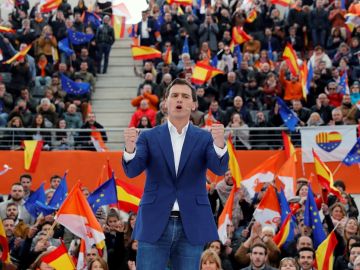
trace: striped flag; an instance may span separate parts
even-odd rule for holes
[[[164,63],[170,65],[172,62],[172,52],[171,48],[168,47],[166,50],[164,57]]]
[[[64,243],[61,243],[60,246],[53,250],[49,253],[42,257],[41,261],[47,264],[56,270],[74,270],[75,266],[69,254],[68,253]]]
[[[190,6],[192,5],[192,1],[194,0],[167,0],[168,4],[171,5],[175,3],[176,4],[182,5],[185,6],[189,5]]]
[[[257,17],[257,13],[255,8],[251,10],[247,15],[246,22],[248,23],[252,23]]]
[[[9,59],[3,62],[5,64],[10,64],[14,61],[21,59],[19,58],[24,58],[30,49],[31,49],[32,45],[33,44],[30,44],[22,50],[17,53],[12,57]]]
[[[242,177],[240,169],[236,156],[236,154],[234,146],[232,142],[231,136],[229,136],[226,143],[229,155],[229,169],[233,178],[236,189],[240,188],[240,183],[242,179]]]
[[[40,10],[43,14],[44,13],[50,12],[58,8],[59,6],[62,2],[62,0],[51,0],[47,1],[43,4],[41,5]]]
[[[143,193],[142,189],[139,188],[122,180],[118,179],[116,179],[116,184],[118,203],[118,208],[126,212],[137,212],[138,210],[139,204]]]
[[[280,5],[284,7],[289,7],[291,5],[292,1],[290,0],[271,0],[271,3],[274,4]]]
[[[252,37],[245,32],[242,27],[233,27],[232,32],[232,40],[233,40],[235,44],[241,44],[248,41],[252,39]]]
[[[24,142],[23,140],[24,150],[24,169],[29,172],[35,172],[40,156],[41,151],[43,146],[43,141],[31,140],[25,140]]]
[[[209,80],[217,75],[225,73],[223,71],[213,67],[204,63],[199,62],[195,65],[192,76],[191,81],[195,84],[201,85],[205,83]]]
[[[9,247],[5,230],[1,219],[0,222],[0,244],[3,250],[2,253],[2,257],[0,258],[0,262],[4,262],[9,263],[10,261]]]
[[[297,61],[297,56],[295,51],[290,43],[288,43],[285,48],[282,57],[283,55],[283,58],[286,62],[287,63],[290,70],[293,75],[296,76],[299,74],[299,69],[300,71]]]
[[[273,237],[273,240],[275,244],[276,244],[278,248],[281,248],[284,244],[288,243],[294,239],[294,234],[293,229],[294,231],[294,225],[292,219],[292,215],[293,214],[289,213],[286,218],[277,234]]]
[[[234,199],[235,192],[236,188],[235,185],[234,185],[224,206],[224,208],[220,216],[219,215],[218,226],[218,233],[220,241],[224,244],[228,238],[227,231],[227,225],[231,224],[232,218],[232,214]]]
[[[309,89],[307,88],[308,84],[307,85],[308,75],[308,69],[306,60],[304,60],[302,66],[300,68],[300,80],[302,87],[302,92],[304,100],[307,100],[307,96],[309,93]]]
[[[17,32],[13,29],[7,27],[1,26],[0,27],[0,33],[15,33]]]
[[[331,270],[333,269],[334,259],[334,251],[338,242],[334,230],[327,236],[327,237],[318,247],[316,250],[316,255],[317,269],[326,270]]]
[[[118,39],[124,38],[125,34],[126,23],[125,25],[126,17],[124,16],[118,16],[114,15],[112,16],[113,22],[113,24],[115,39],[119,40]]]
[[[161,58],[161,52],[157,50],[154,48],[146,46],[138,46],[132,45],[131,47],[133,59],[136,60],[144,60],[157,58]]]

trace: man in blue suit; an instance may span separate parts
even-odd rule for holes
[[[136,223],[133,234],[133,238],[139,241],[136,266],[137,270],[163,270],[170,263],[172,269],[179,270],[198,270],[200,258],[205,243],[218,239],[217,229],[212,214],[206,190],[206,172],[208,168],[218,175],[223,175],[227,171],[229,158],[224,139],[224,125],[216,124],[211,127],[211,132],[197,128],[189,122],[191,111],[195,108],[196,96],[195,89],[184,79],[175,79],[167,89],[165,102],[168,112],[168,122],[162,125],[141,133],[139,137],[136,128],[126,129],[124,133],[125,141],[125,149],[123,159],[123,167],[127,177],[134,177],[146,170],[146,181],[143,196],[141,200]]]

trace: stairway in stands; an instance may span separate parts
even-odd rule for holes
[[[138,86],[141,82],[140,78],[136,77],[133,70],[134,62],[132,58],[130,49],[131,39],[122,39],[116,41],[112,47],[109,59],[108,74],[99,74],[97,79],[96,90],[92,98],[93,103],[92,108],[96,115],[97,121],[106,128],[124,128],[128,126],[131,116],[135,109],[131,106],[130,102],[136,95]],[[123,146],[123,132],[108,132],[108,137],[109,143],[107,143],[109,150],[122,150]]]

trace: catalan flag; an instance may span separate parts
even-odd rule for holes
[[[14,56],[7,60],[2,63],[7,64],[11,64],[12,62],[24,57],[25,57],[29,50],[31,49],[32,45],[30,44],[22,50],[15,54]]]
[[[317,269],[326,270],[333,270],[334,258],[334,251],[338,242],[337,238],[335,234],[334,229],[327,237],[318,247],[316,250],[316,255]]]
[[[333,193],[342,203],[344,200],[340,192],[334,185],[333,176],[330,170],[326,165],[320,158],[314,150],[312,150],[314,158],[315,173],[316,173],[318,180],[319,184],[330,192]]]
[[[126,212],[137,212],[138,210],[139,205],[143,192],[141,189],[131,184],[127,183],[123,180],[117,179],[116,182],[117,195],[118,201],[118,208]]]
[[[271,3],[274,4],[280,5],[284,7],[289,7],[291,5],[292,1],[290,0],[271,0]]]
[[[43,256],[41,260],[56,270],[74,270],[75,266],[69,254],[68,253],[64,243],[61,243],[60,246],[50,252],[44,256]]]
[[[0,262],[4,262],[9,263],[10,261],[9,247],[5,231],[1,218],[0,220],[0,244],[3,249],[2,253],[2,257],[0,258]]]
[[[133,45],[132,47],[131,45],[132,55],[134,60],[144,60],[157,58],[161,58],[161,52],[154,48],[146,46],[137,46]]]
[[[294,225],[292,219],[292,215],[293,214],[289,213],[286,218],[277,234],[273,237],[273,240],[279,249],[280,248],[284,245],[285,245],[294,239]]]
[[[50,12],[58,8],[61,3],[62,3],[62,0],[49,0],[47,1],[43,4],[41,5],[40,10],[43,14],[44,13]]]
[[[191,6],[192,5],[192,1],[194,0],[167,0],[168,4],[172,5],[173,4],[175,3],[180,5],[187,6],[187,5]]]
[[[164,56],[164,63],[170,65],[172,62],[172,52],[171,48],[167,48]]]
[[[80,188],[80,183],[77,183],[70,192],[68,196],[63,203],[55,216],[55,220],[66,228],[71,232],[80,238],[87,240],[87,246],[91,246],[93,244],[101,244],[103,245],[105,237],[101,227],[85,197]],[[98,246],[98,248],[103,248],[103,246]]]
[[[233,178],[235,186],[237,189],[240,188],[240,183],[242,179],[240,168],[236,157],[236,154],[234,146],[232,142],[231,136],[229,136],[226,143],[229,155],[229,169]]]
[[[252,39],[252,37],[245,32],[242,27],[233,27],[232,32],[232,40],[233,40],[235,44],[241,44],[246,42]]]
[[[198,62],[195,66],[193,72],[191,80],[194,84],[198,84],[201,85],[205,83],[217,75],[225,73],[223,71],[213,67],[204,63]]]
[[[7,27],[1,26],[0,27],[0,33],[15,33],[17,32],[13,29]]]
[[[126,17],[122,16],[119,16],[113,15],[112,14],[115,39],[119,39],[124,38],[125,34],[125,30],[126,26],[125,21],[126,21]]]
[[[23,140],[24,148],[24,169],[29,172],[35,172],[40,156],[43,144],[43,141],[31,140],[25,140],[24,142]]]
[[[300,70],[297,61],[297,56],[295,51],[290,43],[288,43],[285,48],[282,57],[283,55],[283,58],[286,62],[291,72],[294,76],[298,76]]]
[[[224,244],[228,238],[227,231],[227,225],[231,224],[232,218],[232,213],[234,201],[234,197],[236,189],[235,185],[234,185],[224,206],[224,208],[218,219],[218,233],[220,241]]]

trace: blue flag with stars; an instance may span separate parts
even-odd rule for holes
[[[116,203],[118,202],[116,185],[114,177],[114,173],[111,178],[98,187],[95,191],[90,194],[88,198],[89,205],[90,205],[94,213],[96,213],[97,209],[102,206]]]
[[[234,53],[237,58],[237,68],[239,71],[241,66],[242,60],[242,55],[240,47],[240,45],[236,45],[238,46],[235,46],[234,51]]]
[[[268,43],[268,56],[269,60],[274,61],[272,46],[271,44],[271,40],[269,40]]]
[[[188,54],[191,52],[189,50],[188,37],[185,36],[183,47],[182,52],[183,55],[185,53]]]
[[[326,239],[326,237],[322,224],[316,204],[313,192],[311,188],[311,185],[309,185],[308,193],[305,205],[304,218],[304,224],[312,229],[312,237],[314,245],[314,249],[316,250],[319,245]]]
[[[68,36],[70,43],[74,44],[75,45],[80,45],[89,42],[93,39],[94,35],[92,34],[86,34],[82,32],[72,31],[74,30],[68,29]]]
[[[62,88],[67,94],[78,95],[83,95],[87,94],[90,90],[90,84],[86,82],[75,82],[73,81],[65,75],[64,74],[60,74],[61,80],[61,84]]]
[[[295,131],[295,128],[298,123],[299,120],[296,114],[290,109],[288,107],[284,101],[281,98],[277,97],[277,102],[279,106],[279,113],[284,123],[288,128],[291,131]]]
[[[350,94],[349,86],[348,85],[348,80],[347,73],[346,70],[340,78],[339,85],[340,89],[340,93],[345,94],[343,95],[347,94]]]
[[[101,25],[102,21],[100,16],[96,14],[91,12],[85,11],[84,18],[83,22],[86,26],[90,24],[93,28],[97,28]]]
[[[63,38],[65,39],[60,40],[58,44],[59,49],[64,52],[67,56],[70,56],[74,54],[74,51],[70,48],[69,43],[69,42],[68,38]]]
[[[30,196],[26,201],[24,205],[27,210],[32,217],[37,218],[41,212],[39,208],[36,203],[37,201],[41,202],[45,204],[46,200],[46,197],[44,187],[44,183],[42,183],[38,189],[33,193]]]
[[[358,138],[356,143],[355,144],[346,156],[343,161],[342,161],[345,165],[350,166],[353,164],[360,163],[360,138]]]
[[[211,58],[210,64],[212,67],[217,68],[218,62],[218,58],[216,54],[212,59]]]

